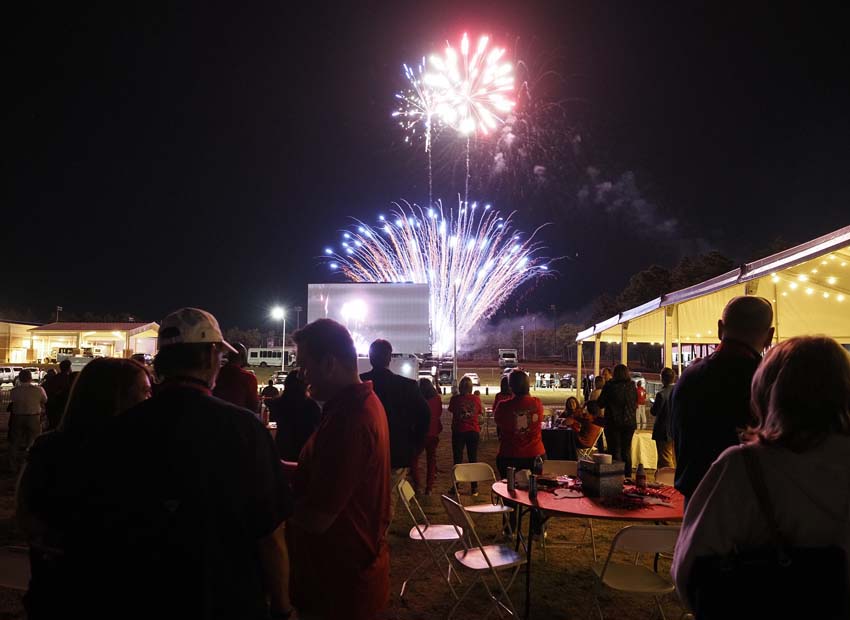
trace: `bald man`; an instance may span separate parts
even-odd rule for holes
[[[772,305],[765,298],[751,296],[733,298],[726,306],[718,323],[718,334],[721,341],[713,354],[697,362],[684,371],[672,394],[670,405],[671,426],[676,455],[675,487],[689,500],[714,460],[727,448],[739,443],[739,430],[753,422],[750,406],[750,383],[761,359],[763,350],[770,345],[774,334]]]

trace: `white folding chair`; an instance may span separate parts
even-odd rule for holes
[[[607,558],[602,562],[595,562],[592,569],[598,578],[593,593],[593,603],[600,617],[604,620],[598,597],[603,585],[618,591],[653,596],[662,619],[665,618],[660,596],[672,593],[675,587],[671,580],[638,563],[640,553],[673,553],[679,532],[679,526],[661,525],[624,526],[614,537]],[[611,561],[615,552],[634,553],[633,562],[629,563]]]
[[[589,517],[586,521],[586,527],[584,539],[580,540],[568,540],[555,542],[548,540],[548,521],[543,524],[542,547],[544,561],[547,561],[547,546],[551,546],[568,545],[573,546],[588,544],[586,539],[589,532],[594,562],[597,558],[592,521]],[[578,461],[560,460],[546,460],[544,463],[544,475],[561,476],[577,476],[578,465]]]
[[[441,499],[451,522],[457,529],[459,536],[462,530],[467,534],[461,538],[465,549],[454,552],[454,559],[463,567],[475,573],[477,577],[469,586],[454,605],[448,616],[450,620],[459,606],[477,583],[482,583],[494,607],[484,617],[488,617],[495,610],[501,618],[503,609],[516,618],[516,609],[508,594],[509,590],[517,575],[520,567],[526,563],[525,554],[505,544],[483,545],[477,533],[473,522],[465,508],[444,494]],[[502,569],[513,569],[508,580],[503,580],[497,572]],[[489,586],[486,577],[488,572],[492,577],[496,587]]]
[[[655,481],[669,486],[673,486],[675,478],[675,468],[669,467],[663,467],[657,469],[655,473]]]
[[[456,496],[460,503],[459,483],[475,483],[486,484],[491,488],[496,479],[493,469],[486,463],[476,462],[478,463],[466,463],[458,464],[453,467],[453,486]],[[505,516],[515,510],[511,507],[504,505],[501,497],[493,493],[490,489],[491,503],[474,503],[463,506],[467,511],[475,516],[486,515],[501,515],[510,534],[514,533],[509,520]]]
[[[402,480],[397,488],[403,504],[413,524],[409,532],[409,539],[423,542],[429,554],[424,556],[403,581],[399,597],[403,600],[408,583],[420,574],[420,570],[430,559],[443,580],[447,583],[455,599],[459,598],[452,584],[452,575],[462,583],[460,576],[453,568],[448,555],[461,540],[463,529],[450,524],[432,524],[416,498],[411,484],[406,480]],[[440,561],[439,556],[445,561],[446,567],[442,566]],[[414,514],[414,506],[420,518]],[[448,569],[444,576],[443,569]]]

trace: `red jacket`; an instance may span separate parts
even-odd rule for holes
[[[235,364],[229,363],[222,367],[216,380],[216,384],[213,390],[213,396],[247,409],[255,413],[259,413],[259,399],[257,381],[254,374],[244,370]]]

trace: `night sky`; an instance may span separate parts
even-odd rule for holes
[[[617,292],[633,273],[657,261],[671,266],[683,252],[717,249],[742,262],[778,236],[796,244],[850,223],[850,142],[847,13],[823,3],[778,6],[772,3],[599,2],[497,3],[356,3],[344,9],[313,1],[296,10],[284,3],[203,3],[188,3],[52,7],[39,2],[6,19],[2,248],[5,265],[0,307],[32,308],[46,319],[57,304],[72,312],[130,312],[151,321],[184,304],[208,308],[227,326],[268,327],[268,308],[276,302],[306,306],[306,283],[333,279],[318,257],[352,215],[371,220],[394,200],[428,201],[422,152],[403,144],[401,131],[390,121],[394,92],[403,86],[400,68],[468,32],[488,32],[503,45],[544,63],[561,77],[558,90],[588,150],[579,164],[597,166],[610,178],[633,172],[652,213],[633,226],[630,213],[559,216],[544,235],[552,256],[571,256],[558,264],[559,278],[518,294],[510,309],[538,311],[553,303],[565,311],[583,309],[600,291]],[[517,211],[519,227],[532,230],[552,215],[519,202],[495,207]],[[438,180],[437,195],[456,200],[463,183],[450,176]],[[674,220],[676,225],[656,235],[655,225]],[[493,199],[482,185],[480,199]]]

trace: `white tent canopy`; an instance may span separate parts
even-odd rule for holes
[[[726,303],[735,296],[756,294],[773,302],[776,343],[795,336],[810,334],[825,334],[844,344],[850,344],[850,225],[834,232],[763,259],[745,264],[736,269],[696,285],[670,293],[619,314],[580,332],[576,339],[579,343],[590,340],[595,342],[594,371],[599,373],[599,346],[601,342],[621,343],[623,364],[627,362],[627,343],[658,343],[664,347],[664,364],[670,366],[671,350],[674,344],[717,344],[717,322]]]

